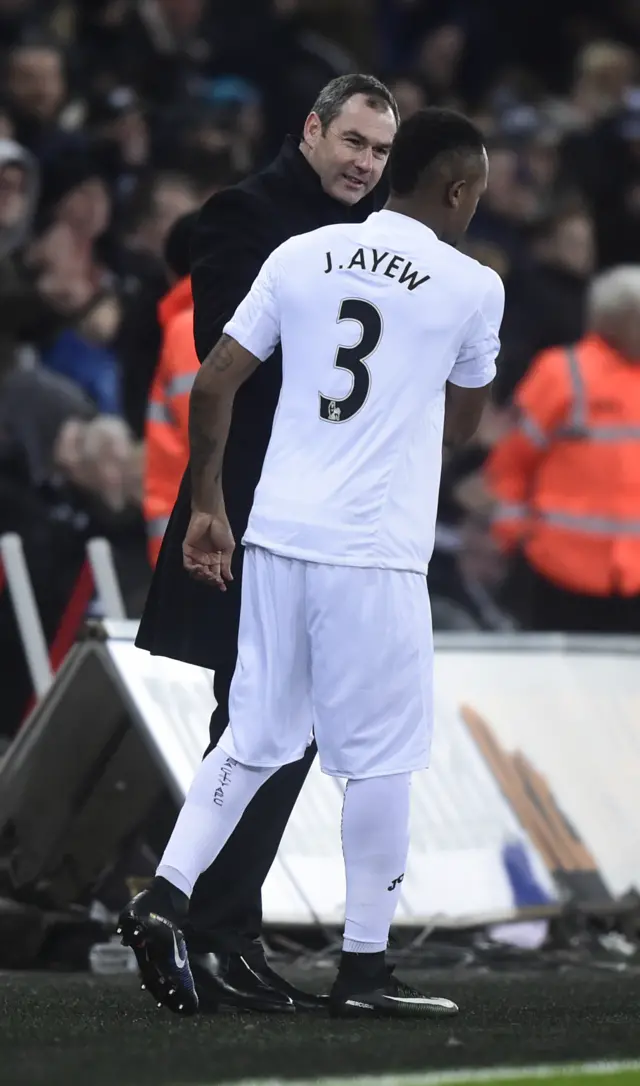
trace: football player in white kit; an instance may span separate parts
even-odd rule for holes
[[[196,378],[191,397],[192,518],[184,545],[184,564],[193,575],[224,591],[235,543],[225,513],[220,471],[237,388],[282,341],[283,383],[270,442],[246,534],[238,663],[230,693],[230,725],[198,770],[150,889],[137,896],[120,917],[124,941],[135,948],[148,987],[158,1001],[186,1014],[198,1009],[181,924],[195,880],[219,853],[253,796],[278,767],[300,758],[314,732],[323,772],[347,779],[341,828],[346,874],[346,916],[342,957],[328,1004],[333,1015],[444,1015],[458,1012],[452,1001],[424,996],[398,981],[385,963],[385,952],[408,853],[411,773],[428,767],[433,717],[432,674],[433,644],[426,576],[433,545],[443,443],[465,442],[475,432],[494,374],[505,294],[498,274],[456,250],[487,184],[487,157],[481,134],[467,118],[447,110],[425,109],[401,124],[390,158],[391,196],[385,208],[360,224],[332,225],[288,240],[270,256]]]

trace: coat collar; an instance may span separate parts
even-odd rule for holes
[[[299,148],[299,139],[289,134],[285,139],[279,154],[272,164],[271,169],[280,176],[290,181],[292,189],[306,201],[310,200],[331,222],[348,221],[361,221],[381,205],[374,201],[375,192],[385,183],[381,181],[374,191],[352,206],[346,205],[336,200],[324,191],[318,175]]]

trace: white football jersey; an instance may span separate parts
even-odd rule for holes
[[[482,387],[493,381],[504,302],[503,284],[495,272],[439,240],[431,230],[409,217],[385,210],[371,215],[364,223],[334,225],[289,239],[269,256],[253,285],[224,331],[259,359],[266,360],[281,340],[283,359],[283,383],[266,457],[244,540],[281,555],[315,562],[426,572],[433,548],[441,465],[446,381],[465,387]]]

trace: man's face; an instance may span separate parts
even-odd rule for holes
[[[555,252],[556,262],[576,275],[586,278],[593,273],[595,261],[595,244],[593,223],[588,216],[577,213],[567,217],[559,224],[553,241],[552,248]]]
[[[136,233],[138,243],[147,251],[161,258],[166,237],[178,218],[196,209],[202,203],[186,182],[182,184],[179,180],[160,180],[156,187],[153,198],[153,205],[149,214],[138,227]]]
[[[379,181],[389,156],[397,125],[391,109],[371,108],[365,95],[357,94],[347,101],[338,115],[323,133],[321,122],[315,113],[310,114],[305,124],[304,141],[309,150],[308,159],[319,177],[326,193],[343,204],[354,205],[373,189]]]
[[[58,205],[56,216],[58,220],[66,224],[80,237],[94,240],[105,232],[109,223],[111,212],[111,202],[108,190],[102,180],[96,177],[88,179],[77,186],[65,195]]]
[[[0,168],[0,229],[5,230],[13,228],[23,219],[27,209],[27,192],[26,177],[23,167],[17,164],[10,164]]]
[[[38,47],[24,47],[15,51],[10,60],[8,75],[8,89],[10,97],[23,111],[41,120],[46,121],[53,119],[62,105],[66,94],[65,79],[61,56],[56,50]]]

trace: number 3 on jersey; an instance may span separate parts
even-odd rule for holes
[[[337,323],[348,320],[358,322],[361,327],[361,337],[357,344],[351,347],[338,347],[333,367],[348,371],[352,376],[353,383],[351,392],[342,399],[329,398],[320,393],[320,417],[326,421],[335,423],[348,421],[362,408],[368,396],[371,382],[371,375],[365,361],[375,352],[381,340],[383,327],[382,317],[378,309],[370,302],[360,299],[346,299],[341,302]]]

